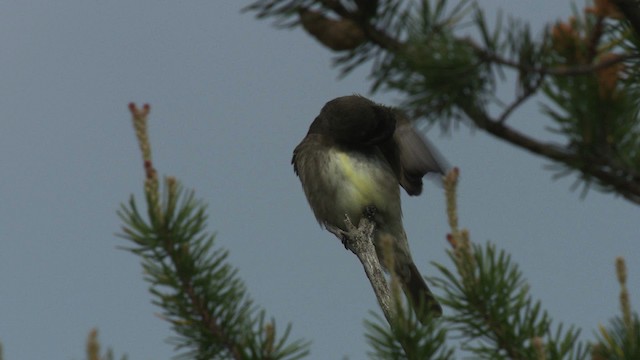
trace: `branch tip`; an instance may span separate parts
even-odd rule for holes
[[[138,118],[145,117],[149,114],[150,110],[150,105],[147,103],[143,104],[142,108],[140,109],[138,108],[134,102],[130,102],[128,105],[129,110],[134,118]]]
[[[446,236],[446,239],[447,241],[451,246],[454,250],[458,247],[458,243],[454,236],[450,233],[449,232]]]

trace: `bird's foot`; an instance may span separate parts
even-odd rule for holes
[[[349,248],[349,240],[350,242],[349,234],[348,232],[341,229],[337,227],[331,225],[325,224],[325,228],[339,239],[347,251]]]
[[[325,223],[324,225],[326,229],[337,237],[341,242],[345,248],[345,249],[353,251],[352,246],[353,239],[358,236],[361,236],[360,229],[354,225],[351,221],[348,216],[345,216],[345,225],[348,230],[344,230],[338,227]],[[367,205],[363,210],[362,215],[364,219],[369,220],[372,224],[376,223],[374,218],[378,210],[374,205]],[[372,227],[370,231],[373,231],[373,227]]]

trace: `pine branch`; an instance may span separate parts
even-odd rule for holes
[[[611,0],[621,11],[632,26],[636,33],[636,36],[640,36],[640,1],[636,0]]]
[[[121,237],[130,240],[135,245],[127,250],[141,257],[146,281],[151,284],[150,291],[154,297],[154,303],[164,309],[162,317],[170,323],[178,336],[170,340],[178,350],[188,349],[180,357],[202,359],[300,359],[308,354],[308,344],[301,341],[288,342],[290,326],[286,328],[283,335],[276,334],[275,322],[265,322],[265,311],[259,311],[247,294],[245,286],[237,275],[237,270],[226,262],[228,252],[215,246],[214,237],[206,232],[206,205],[196,200],[193,192],[184,194],[177,180],[168,176],[162,187],[164,191],[160,196],[161,187],[151,157],[151,149],[147,131],[147,119],[150,108],[146,105],[140,110],[131,103],[130,108],[136,133],[141,149],[145,171],[145,194],[147,202],[147,217],[141,214],[132,196],[127,206],[123,205],[118,214],[125,224]]]
[[[86,343],[86,360],[114,360],[115,358],[113,351],[109,349],[101,356],[100,349],[100,343],[98,339],[98,331],[94,327],[89,333]],[[127,360],[127,356],[123,355],[120,359],[123,360]],[[0,360],[2,360],[1,357],[0,355]]]
[[[620,305],[621,315],[614,318],[611,322],[609,327],[600,326],[597,342],[592,349],[592,360],[631,360],[640,358],[640,319],[637,313],[633,312],[627,287],[627,273],[625,261],[622,257],[616,258],[616,273],[620,287]]]
[[[447,238],[453,249],[448,252],[456,270],[452,271],[443,265],[434,264],[444,277],[434,279],[435,285],[443,290],[446,295],[442,301],[455,313],[446,317],[448,328],[462,338],[463,348],[482,358],[491,359],[528,359],[561,358],[584,359],[587,353],[578,341],[579,331],[572,328],[564,332],[561,325],[553,332],[550,319],[546,312],[542,311],[540,303],[532,300],[522,274],[506,252],[497,250],[491,243],[484,247],[471,243],[469,232],[459,228],[457,212],[456,193],[459,170],[455,169],[446,176],[444,181],[447,201],[447,212],[451,231]]]
[[[607,158],[584,157],[570,152],[563,148],[556,145],[539,141],[517,131],[492,118],[484,111],[470,104],[465,104],[462,109],[474,123],[478,127],[499,138],[529,151],[563,163],[571,167],[578,167],[584,172],[615,188],[618,193],[633,203],[640,204],[640,176],[634,175],[627,177],[618,176],[614,174],[628,171],[611,164]]]
[[[372,25],[369,21],[369,19],[361,17],[358,12],[351,12],[344,7],[339,0],[319,0],[319,3],[339,16],[343,18],[351,20],[358,24],[371,42],[377,45],[381,48],[389,50],[394,52],[399,51],[403,48],[403,43],[384,31]]]
[[[454,349],[446,345],[447,335],[446,325],[441,321],[435,319],[426,323],[420,322],[413,311],[408,307],[398,307],[395,312],[395,316],[391,324],[376,314],[372,312],[373,320],[366,320],[366,339],[373,351],[369,353],[369,358],[379,360],[399,359],[416,360],[449,360],[454,359]]]
[[[520,62],[503,57],[481,46],[470,40],[466,41],[475,51],[479,59],[498,65],[503,65],[514,70],[523,71],[530,73],[536,73],[540,75],[567,76],[573,76],[590,74],[613,66],[627,61],[640,59],[640,54],[627,54],[614,57],[592,64],[581,64],[566,66],[532,66],[520,63]]]

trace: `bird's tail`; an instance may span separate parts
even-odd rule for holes
[[[394,272],[397,277],[405,294],[408,298],[419,320],[424,323],[430,318],[438,317],[442,315],[442,308],[427,285],[412,259],[408,248],[408,244],[404,231],[400,225],[399,230],[394,231],[382,230],[378,230],[376,238],[376,248],[380,261],[388,272],[392,268],[396,270]],[[392,252],[393,256],[392,260],[387,258],[386,253]],[[396,236],[391,234],[400,234]]]
[[[437,301],[427,285],[419,271],[412,261],[408,266],[408,271],[401,271],[405,275],[400,277],[403,290],[409,299],[410,299],[411,305],[420,321],[424,323],[428,317],[438,317],[442,315],[442,308],[438,301]]]

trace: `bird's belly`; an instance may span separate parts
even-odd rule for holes
[[[358,153],[350,153],[334,150],[329,155],[327,162],[327,171],[323,173],[324,179],[330,189],[329,193],[333,195],[333,202],[338,212],[336,213],[338,225],[342,222],[345,214],[349,216],[353,222],[357,222],[367,206],[374,206],[378,212],[385,213],[397,207],[399,212],[399,190],[398,181],[390,167],[383,159]]]

